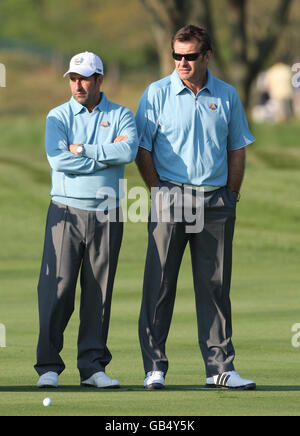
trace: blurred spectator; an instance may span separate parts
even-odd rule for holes
[[[275,122],[281,122],[285,121],[290,118],[293,114],[293,97],[292,78],[292,74],[291,67],[281,62],[278,62],[269,69],[266,73],[265,82],[266,88],[269,94],[271,102],[273,100],[273,118]]]
[[[294,89],[293,103],[293,107],[294,115],[296,118],[300,119],[300,87]]]
[[[269,92],[266,86],[266,72],[261,72],[258,76],[256,82],[256,88],[255,92],[256,96],[256,104],[253,108],[252,113],[252,117],[255,122],[263,123],[264,122],[273,122],[273,109],[274,105],[270,98]]]
[[[292,70],[294,73],[292,83],[294,91],[293,100],[293,106],[294,116],[299,119],[300,119],[300,63],[298,62],[293,65]]]

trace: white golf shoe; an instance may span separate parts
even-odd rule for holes
[[[37,385],[38,388],[57,388],[58,386],[58,374],[50,371],[42,375],[39,379]]]
[[[209,378],[208,377],[206,383],[206,387],[213,388],[222,388],[235,389],[248,390],[252,390],[256,389],[256,385],[254,381],[250,380],[242,379],[236,371],[229,371]]]
[[[150,371],[152,372],[147,372],[146,377],[144,381],[144,388],[147,389],[151,390],[158,389],[163,389],[165,388],[165,384],[164,373],[161,371]]]
[[[112,379],[105,374],[105,372],[98,372],[94,374],[89,378],[81,382],[81,385],[87,387],[105,388],[109,388],[113,389],[116,388],[120,388],[120,383],[117,379]]]

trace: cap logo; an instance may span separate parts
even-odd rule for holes
[[[104,75],[103,69],[103,65],[101,59],[96,55],[87,51],[83,53],[79,53],[75,55],[70,59],[69,69],[64,75],[65,78],[69,73],[79,73],[84,76],[89,77],[93,74],[97,72],[99,74]]]
[[[74,64],[77,65],[79,65],[83,63],[84,62],[84,58],[82,57],[76,57],[74,60]]]

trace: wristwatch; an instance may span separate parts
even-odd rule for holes
[[[76,153],[81,156],[82,156],[84,150],[84,146],[85,145],[81,144],[79,145],[78,145],[76,149]]]

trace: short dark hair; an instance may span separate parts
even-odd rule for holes
[[[201,50],[205,51],[205,52],[209,50],[212,51],[212,46],[211,39],[208,33],[204,28],[193,25],[188,25],[184,27],[183,27],[176,32],[172,38],[171,44],[172,46],[172,50],[174,50],[174,47],[175,41],[185,42],[194,39],[198,40],[202,45]]]

